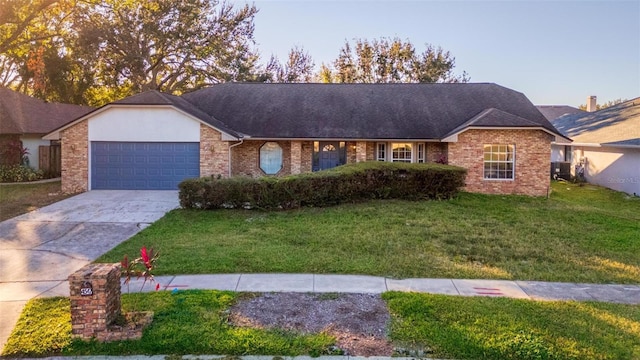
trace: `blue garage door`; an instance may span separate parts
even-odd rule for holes
[[[186,178],[199,177],[199,143],[164,143],[142,142],[91,142],[91,179],[92,189],[163,190],[176,190],[179,183]]]

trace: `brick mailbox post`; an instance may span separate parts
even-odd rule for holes
[[[99,342],[110,339],[108,327],[121,315],[121,307],[120,268],[119,264],[90,264],[69,276],[72,325],[72,336],[84,339],[96,338]]]

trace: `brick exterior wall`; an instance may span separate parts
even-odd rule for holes
[[[74,337],[85,339],[97,338],[100,342],[105,337],[109,327],[118,317],[121,313],[121,300],[120,268],[119,264],[89,264],[69,276],[72,326],[72,333]],[[86,281],[92,285],[93,295],[83,296],[80,291]]]
[[[367,142],[362,141],[358,141],[357,143],[356,141],[356,162],[363,162],[367,160]]]
[[[550,185],[550,178],[548,173],[552,136],[540,130],[470,130],[459,134],[457,142],[448,143],[448,158],[449,164],[463,167],[468,170],[465,191],[492,194],[520,194],[534,196],[546,196]],[[483,180],[484,158],[483,144],[515,144],[515,173],[514,180]]]
[[[230,142],[221,140],[222,136],[221,133],[201,123],[200,128],[200,176],[203,177],[214,176],[229,177],[229,150]]]
[[[442,143],[426,142],[426,157],[425,161],[429,163],[434,163],[438,162],[442,158],[447,161],[448,150],[447,149],[447,143]]]
[[[552,136],[542,131],[536,130],[470,130],[459,134],[457,142],[447,143],[426,142],[426,162],[437,162],[443,154],[450,164],[468,168],[466,190],[470,192],[512,194],[521,194],[539,196],[546,195],[550,184],[548,173]],[[265,176],[259,165],[259,149],[266,141],[249,140],[230,149],[235,142],[222,141],[220,133],[205,125],[200,125],[200,176],[217,176],[228,177],[230,166],[232,176],[243,176],[256,177]],[[61,132],[62,172],[62,191],[67,194],[88,191],[88,121],[83,121]],[[483,180],[483,144],[516,144],[515,180]],[[283,168],[274,176],[283,176],[312,171],[313,141],[277,141],[283,152]],[[346,163],[375,160],[376,142],[346,141]],[[229,154],[231,150],[231,164],[229,164]]]
[[[290,146],[291,150],[290,161],[290,174],[301,174],[302,156],[302,143],[299,141],[291,141]]]
[[[20,152],[15,150],[15,145],[18,144],[22,147],[22,143],[20,139],[20,135],[14,134],[5,134],[0,136],[0,165],[18,165],[21,163]]]
[[[367,142],[366,151],[366,161],[374,161],[375,159],[376,143],[374,142]]]
[[[313,156],[313,141],[303,141],[301,144],[302,148],[300,169],[301,173],[312,172]]]
[[[268,141],[245,141],[240,145],[232,148],[232,176],[241,176],[256,177],[267,176],[260,168],[259,157],[260,147]],[[283,157],[283,165],[280,171],[276,174],[270,176],[285,176],[291,174],[291,145],[292,141],[274,141],[282,147]],[[313,146],[309,146],[306,141],[299,144],[302,147],[308,146],[310,152]],[[300,159],[308,157],[301,150],[300,155]],[[302,171],[303,167],[301,163],[300,170]],[[309,172],[312,167],[309,164]],[[310,158],[307,160],[310,162]]]
[[[357,162],[357,142],[345,142],[346,152],[346,163],[348,164]]]
[[[376,144],[375,142],[355,141],[345,142],[346,150],[346,163],[348,164],[366,161],[371,161],[375,160],[375,148]]]
[[[84,192],[88,190],[88,145],[88,121],[83,121],[61,132],[61,181],[63,193],[73,193]]]

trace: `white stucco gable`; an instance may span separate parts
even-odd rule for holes
[[[88,121],[89,141],[153,142],[198,142],[200,138],[200,124],[211,127],[222,134],[222,141],[238,141],[237,137],[229,134],[171,105],[128,105],[110,104],[86,115],[44,136],[44,140],[59,140],[62,131],[82,121]]]
[[[149,106],[129,107],[114,107],[95,115],[88,120],[88,131],[89,141],[149,142],[200,142],[200,122],[172,108],[166,107],[161,108]]]

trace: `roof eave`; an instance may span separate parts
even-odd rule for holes
[[[333,137],[326,138],[318,137],[259,137],[245,136],[243,140],[268,141],[328,141],[361,142],[442,142],[438,139],[430,138],[355,138]]]
[[[570,145],[574,146],[583,147],[600,148],[604,147],[617,148],[621,148],[640,149],[640,145],[631,144],[627,144],[605,143],[575,143],[575,142]]]

